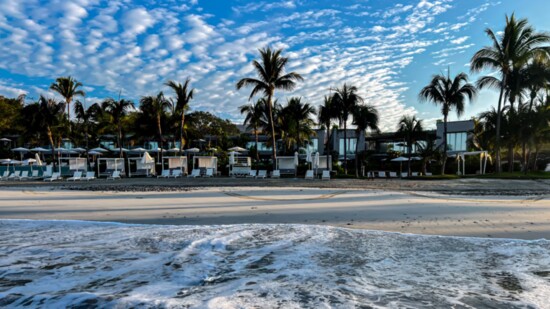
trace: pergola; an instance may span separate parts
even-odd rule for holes
[[[465,157],[468,156],[478,156],[479,154],[480,160],[479,172],[483,175],[486,172],[487,160],[489,156],[487,151],[472,151],[470,152],[464,152],[456,153],[457,162],[458,168],[458,173],[462,175],[465,175]],[[462,161],[462,172],[461,169],[461,163]]]
[[[188,173],[187,168],[188,161],[186,156],[164,156],[163,159],[163,163],[162,169],[165,170],[166,163],[169,170],[177,169],[181,170],[183,174],[187,174]]]
[[[194,168],[201,169],[206,169],[210,168],[214,169],[214,174],[217,174],[217,157],[213,156],[195,156],[193,157],[194,163]]]

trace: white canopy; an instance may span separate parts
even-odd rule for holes
[[[41,147],[36,147],[29,150],[32,150],[30,151],[37,152],[49,152],[52,150]]]
[[[100,147],[96,147],[98,148],[94,148],[89,151],[92,152],[103,152],[101,153],[105,152],[108,152],[108,150]]]
[[[230,151],[234,151],[241,152],[247,151],[247,149],[237,146],[227,149]]]
[[[11,149],[13,152],[29,152],[29,149],[22,147],[19,147]]]
[[[196,148],[189,148],[191,149],[186,149],[185,152],[193,153],[197,153],[200,152],[200,149]]]
[[[392,159],[389,161],[396,162],[405,162],[409,160],[408,158],[404,157],[399,157]]]
[[[148,152],[145,152],[142,157],[141,162],[143,164],[150,164],[155,162],[155,160],[150,156]]]

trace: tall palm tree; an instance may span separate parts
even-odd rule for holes
[[[183,134],[185,123],[185,114],[189,108],[189,103],[193,98],[194,93],[194,89],[188,90],[190,82],[189,78],[185,80],[183,85],[180,83],[173,81],[168,81],[165,85],[172,89],[176,95],[176,99],[173,105],[174,113],[180,114],[180,153],[183,149],[184,139],[184,134]]]
[[[161,120],[165,112],[171,105],[170,101],[165,98],[163,92],[159,92],[156,96],[145,96],[140,99],[140,110],[150,112],[151,116],[155,118],[156,123],[158,138],[159,148],[163,149],[162,123]]]
[[[473,85],[468,83],[468,76],[464,73],[460,73],[451,79],[449,70],[447,76],[441,75],[434,75],[431,82],[420,91],[419,96],[419,101],[430,101],[437,105],[441,105],[442,110],[442,114],[444,118],[443,146],[442,169],[441,174],[443,175],[445,171],[447,156],[447,121],[449,112],[454,109],[459,117],[461,116],[464,111],[464,106],[467,99],[470,103],[477,94],[477,90]]]
[[[318,110],[318,117],[317,119],[319,124],[325,127],[326,133],[327,131],[325,146],[325,153],[327,156],[327,169],[329,169],[329,164],[332,162],[329,162],[328,157],[331,153],[330,145],[332,121],[338,119],[337,112],[334,107],[333,100],[333,96],[329,96],[325,95],[323,105],[320,106]]]
[[[417,147],[417,153],[421,156],[422,160],[422,174],[425,175],[427,174],[427,164],[429,161],[437,156],[439,152],[437,148],[436,142],[434,138],[428,138],[424,141],[417,141],[416,145]]]
[[[85,142],[86,149],[90,148],[89,147],[89,135],[91,127],[93,123],[93,119],[100,113],[100,108],[99,104],[95,103],[90,106],[86,109],[83,103],[77,100],[74,105],[75,115],[76,118],[82,125]]]
[[[485,31],[491,42],[491,46],[486,46],[474,54],[471,60],[471,71],[477,73],[487,69],[497,71],[500,76],[500,83],[495,84],[499,86],[500,90],[497,112],[497,119],[495,137],[496,167],[497,174],[500,171],[500,141],[501,117],[502,107],[505,101],[504,95],[506,86],[513,70],[518,70],[535,57],[541,56],[549,53],[549,47],[544,44],[550,43],[550,36],[544,33],[537,33],[528,23],[527,19],[521,19],[517,20],[513,13],[510,17],[506,16],[506,24],[504,30],[500,36],[488,28]]]
[[[355,109],[352,111],[353,117],[353,122],[352,124],[356,126],[356,135],[359,140],[360,134],[368,129],[374,131],[379,131],[378,125],[379,119],[378,113],[377,109],[373,106],[367,105],[357,105]],[[356,177],[359,178],[359,142],[357,142],[355,152],[355,169]]]
[[[60,124],[60,119],[62,115],[64,110],[65,104],[56,102],[54,99],[48,99],[41,95],[38,101],[39,107],[40,121],[41,125],[45,128],[49,143],[52,151],[53,166],[55,170],[56,165],[55,154],[55,145],[53,137],[53,129]]]
[[[122,119],[127,115],[128,111],[134,108],[133,102],[128,100],[123,99],[115,100],[111,98],[108,98],[101,104],[101,108],[103,112],[110,116],[111,120],[111,123],[117,126],[117,136],[119,148],[119,154],[122,159],[123,154],[122,147],[123,149],[122,138]]]
[[[359,103],[363,102],[363,98],[357,93],[358,89],[354,86],[345,84],[340,88],[335,88],[333,96],[333,103],[335,106],[335,108],[338,112],[338,118],[340,123],[344,128],[344,173],[347,174],[347,123],[354,110]]]
[[[408,157],[408,164],[407,168],[409,178],[411,175],[411,159],[413,147],[418,141],[422,135],[424,130],[423,127],[422,120],[417,119],[416,116],[409,116],[405,115],[400,118],[398,125],[398,133],[404,136],[407,147]]]
[[[315,114],[315,108],[308,103],[304,103],[300,97],[293,97],[288,100],[287,105],[282,108],[279,115],[277,125],[280,129],[280,133],[286,146],[287,150],[296,150],[300,147],[303,146],[305,141],[309,141],[312,135],[314,134],[313,127],[315,123],[311,117]],[[293,145],[295,149],[291,149]]]
[[[259,145],[258,137],[260,128],[262,125],[262,117],[264,117],[265,107],[267,103],[266,98],[258,99],[255,104],[249,104],[240,106],[240,113],[245,115],[244,123],[248,128],[253,130],[255,136],[256,158],[256,163],[259,163]]]
[[[296,82],[303,80],[302,76],[295,72],[286,73],[285,68],[288,62],[288,58],[281,56],[282,51],[281,49],[273,51],[270,47],[259,49],[261,60],[254,60],[252,63],[257,74],[257,78],[244,78],[238,81],[236,85],[237,90],[248,86],[253,87],[249,97],[249,100],[259,93],[263,93],[267,99],[268,110],[271,133],[273,152],[273,164],[276,165],[276,153],[275,126],[273,114],[273,103],[274,93],[276,89],[285,90],[292,90],[296,87]]]
[[[83,86],[83,84],[79,82],[70,76],[66,77],[61,77],[57,78],[55,82],[50,85],[50,89],[56,92],[64,98],[67,109],[67,119],[69,122],[69,129],[70,127],[70,105],[74,97],[79,96],[86,96],[85,92],[79,88]]]

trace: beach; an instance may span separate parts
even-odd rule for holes
[[[0,219],[64,220],[83,220],[146,224],[177,225],[287,224],[319,225],[407,233],[433,235],[523,239],[550,239],[550,200],[549,183],[542,181],[477,180],[456,181],[374,181],[332,180],[328,182],[309,182],[298,180],[277,181],[273,184],[267,181],[223,179],[215,180],[180,180],[132,179],[115,182],[98,181],[89,183],[21,184],[1,187]],[[231,182],[239,183],[230,187]]]

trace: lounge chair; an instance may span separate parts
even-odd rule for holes
[[[14,180],[19,178],[21,174],[21,171],[15,171],[9,175],[7,179],[10,180]]]
[[[392,178],[397,178],[398,177],[396,172],[389,172],[389,177]]]
[[[313,180],[314,179],[314,175],[313,170],[307,170],[305,175],[305,179]]]
[[[200,169],[193,169],[191,174],[188,175],[187,178],[194,178],[202,176],[200,174]]]
[[[378,178],[385,178],[387,177],[385,171],[379,171],[378,174]]]
[[[432,173],[431,172],[427,172],[426,171],[425,176],[432,176]]]
[[[82,171],[75,171],[73,174],[73,176],[66,179],[66,181],[78,181],[76,180],[80,181],[82,177]]]
[[[280,170],[273,170],[271,174],[271,178],[280,178]]]
[[[32,175],[28,178],[31,179],[35,180],[40,178],[39,175],[39,170],[33,170],[32,173]]]
[[[162,170],[162,171],[161,175],[158,175],[157,178],[169,178],[170,176],[170,170],[168,169],[166,170]]]
[[[250,170],[248,175],[246,175],[246,178],[255,178],[257,175],[257,171],[255,170]]]
[[[320,179],[325,180],[330,180],[331,176],[330,178],[330,171],[326,170],[325,169],[322,173],[322,178]]]
[[[416,177],[420,175],[419,174],[418,172],[412,172],[411,175],[412,177]]]
[[[401,175],[402,178],[407,178],[408,177],[408,173],[406,172],[402,172]]]
[[[22,171],[20,176],[18,178],[19,181],[24,180],[28,180],[29,178],[29,171]]]
[[[45,181],[50,181],[50,182],[54,181],[59,180],[61,179],[60,174],[59,172],[55,172],[49,177],[47,177],[42,180]]]
[[[119,170],[115,170],[111,175],[112,176],[107,177],[107,180],[112,180],[121,179],[120,171]]]
[[[204,177],[213,177],[214,175],[214,169],[212,168],[207,168]]]
[[[256,178],[260,178],[265,179],[267,176],[267,171],[265,170],[259,170],[257,175]]]
[[[7,171],[3,171],[5,172],[0,176],[0,180],[7,180],[7,179],[9,176],[9,171],[5,170]]]
[[[178,169],[174,169],[176,170],[172,170],[172,173],[170,177],[176,178],[181,177],[182,177],[182,171]]]
[[[95,174],[95,172],[93,171],[88,171],[86,174],[86,175],[83,179],[87,181],[91,180],[95,180],[96,179]]]

